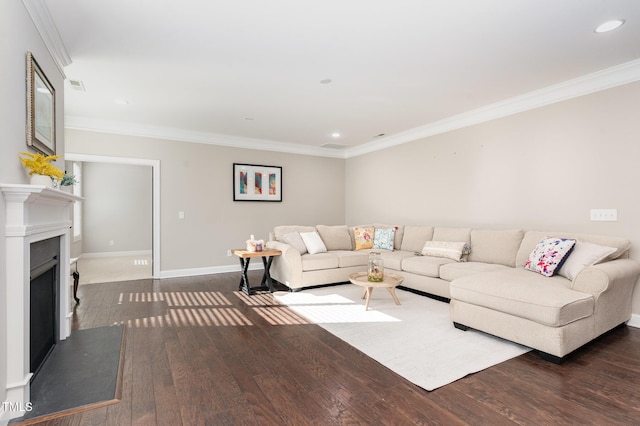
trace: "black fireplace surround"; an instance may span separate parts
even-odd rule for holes
[[[32,243],[30,247],[30,369],[34,377],[56,344],[59,340],[59,329],[58,318],[60,270],[59,266],[60,250],[60,236]]]

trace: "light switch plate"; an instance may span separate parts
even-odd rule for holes
[[[592,209],[590,212],[590,217],[591,221],[617,221],[617,209]]]

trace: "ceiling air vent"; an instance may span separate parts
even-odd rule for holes
[[[345,149],[347,145],[339,144],[332,143],[329,143],[321,145],[322,148],[335,149]]]
[[[72,79],[68,80],[69,84],[73,90],[79,91],[82,92],[86,92],[86,90],[83,82],[78,80],[70,80]]]

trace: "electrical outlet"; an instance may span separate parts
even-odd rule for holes
[[[591,209],[590,213],[590,217],[591,221],[617,221],[617,209]]]
[[[184,219],[185,217],[185,212],[183,211],[179,211],[178,214],[178,219]]]
[[[227,250],[227,256],[232,256],[231,250]]]
[[[114,240],[109,240],[109,246],[114,246]]]

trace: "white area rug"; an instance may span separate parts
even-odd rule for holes
[[[368,311],[364,311],[363,288],[352,284],[335,286],[304,290],[300,292],[274,292],[275,298],[309,320],[317,324],[418,386],[430,391],[464,377],[525,353],[531,349],[473,330],[464,332],[455,328],[449,317],[449,304],[402,290],[396,291],[402,305],[396,305],[387,291],[383,289],[374,289]]]

